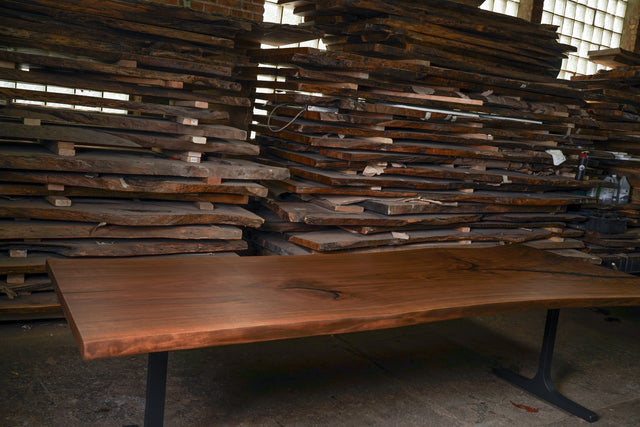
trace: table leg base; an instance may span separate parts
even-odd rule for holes
[[[503,368],[496,368],[492,371],[498,376],[512,384],[563,410],[584,420],[591,423],[598,420],[598,415],[592,411],[567,398],[555,389],[553,384],[538,376],[531,378],[527,378]]]
[[[555,387],[551,378],[551,368],[559,317],[559,309],[549,309],[547,314],[537,374],[532,378],[527,378],[503,368],[494,368],[494,373],[514,385],[528,392],[533,394],[543,400],[589,422],[594,422],[598,420],[598,415],[562,395]]]

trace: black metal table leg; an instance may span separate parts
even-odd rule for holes
[[[594,422],[598,420],[598,416],[593,412],[562,395],[555,387],[551,378],[551,365],[555,342],[559,313],[558,309],[548,310],[538,370],[536,374],[533,378],[527,378],[503,368],[495,368],[494,373],[500,377],[530,393],[568,412],[589,422]]]
[[[146,400],[144,424],[145,427],[163,427],[166,387],[168,352],[159,352],[157,353],[149,353],[148,362]]]

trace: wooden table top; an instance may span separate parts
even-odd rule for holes
[[[143,353],[388,328],[462,317],[530,309],[597,306],[640,305],[640,278],[522,246],[517,245],[482,249],[430,249],[359,254],[267,257],[219,257],[119,259],[48,259],[48,268],[84,359],[91,359]]]

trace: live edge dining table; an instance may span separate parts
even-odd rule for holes
[[[105,259],[48,259],[48,270],[83,358],[87,360],[137,354],[149,354],[145,425],[163,425],[168,351],[391,328],[464,317],[536,309],[548,309],[538,372],[531,380],[499,368],[496,374],[561,408],[589,421],[596,421],[597,415],[560,394],[551,382],[550,369],[560,308],[569,307],[640,305],[640,278],[520,245],[478,249],[425,249],[370,253],[297,256],[197,257]]]

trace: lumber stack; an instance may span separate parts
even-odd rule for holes
[[[615,175],[619,181],[624,177],[631,186],[627,200],[620,196],[607,203],[594,203],[583,206],[579,212],[588,219],[582,226],[585,232],[586,251],[603,258],[604,263],[626,272],[640,273],[640,141],[640,62],[637,57],[618,49],[610,49],[603,52],[594,52],[592,56],[594,61],[608,65],[620,65],[611,70],[603,70],[593,75],[585,76],[577,76],[572,79],[573,85],[581,89],[584,95],[590,115],[598,124],[598,129],[580,130],[581,133],[599,136],[602,140],[595,141],[594,145],[597,149],[611,152],[615,158],[599,162],[598,168],[594,171],[599,178]]]
[[[558,42],[555,26],[536,24],[520,19],[479,9],[473,4],[462,4],[452,1],[426,0],[319,0],[311,2],[297,2],[294,12],[305,17],[307,23],[325,31],[328,35],[324,40],[329,50],[357,53],[392,59],[404,59],[427,58],[434,65],[447,68],[468,71],[478,71],[486,74],[537,81],[549,81],[557,76],[564,53],[576,49]]]
[[[264,197],[268,190],[257,181],[288,178],[287,170],[254,162],[260,148],[246,140],[251,110],[251,82],[244,76],[251,65],[245,51],[257,32],[254,23],[141,1],[51,0],[5,1],[0,4],[3,22],[0,34],[0,197],[0,292],[10,297],[51,288],[44,271],[45,257],[99,257],[234,254],[247,248],[243,229],[262,225],[263,219],[245,208],[251,197]]]
[[[611,48],[588,51],[589,60],[598,64],[604,65],[606,67],[614,68],[640,65],[640,54],[620,48]]]
[[[617,270],[635,274],[640,273],[640,203],[618,204],[592,203],[584,204],[575,213],[583,216],[585,220],[573,226],[584,231],[582,240],[585,244],[584,252],[592,256],[602,259],[602,263]]]
[[[594,149],[594,136],[575,135],[575,129],[597,126],[584,109],[580,93],[561,80],[548,83],[520,80],[428,65],[429,57],[420,56],[409,61],[306,48],[295,48],[255,52],[254,61],[261,63],[258,99],[263,102],[264,115],[255,117],[256,130],[266,164],[289,168],[291,179],[268,183],[271,195],[262,205],[272,213],[260,212],[268,221],[253,238],[270,254],[377,250],[429,245],[468,244],[501,244],[509,242],[537,241],[539,246],[554,249],[581,248],[582,242],[571,239],[583,233],[566,227],[567,222],[583,218],[567,211],[568,206],[591,200],[585,194],[590,187],[604,183],[575,180],[579,155],[586,148],[591,149],[592,163],[614,156]]]
[[[586,195],[590,187],[609,187],[600,180],[603,164],[616,156],[597,145],[608,138],[599,131],[599,124],[587,113],[581,91],[556,77],[564,54],[574,48],[558,43],[555,28],[477,9],[475,4],[441,1],[338,0],[294,1],[295,13],[304,16],[308,27],[323,29],[329,52],[295,49],[259,53],[254,60],[277,68],[261,67],[264,110],[255,128],[267,163],[289,168],[293,177],[286,182],[270,183],[271,197],[263,204],[278,216],[269,218],[254,239],[271,253],[301,253],[347,250],[373,250],[433,244],[497,244],[526,241],[549,250],[572,250],[582,248],[580,223],[587,219],[567,209],[593,199]],[[589,150],[588,182],[576,179],[581,152]],[[588,262],[600,262],[599,258],[586,254]]]
[[[585,99],[588,103],[588,110],[593,118],[598,121],[599,126],[597,130],[592,130],[592,134],[597,134],[604,139],[596,146],[610,151],[624,153],[638,157],[640,152],[640,65],[621,67],[606,71],[601,71],[593,75],[583,76],[576,76],[572,79],[572,83],[583,90]]]

